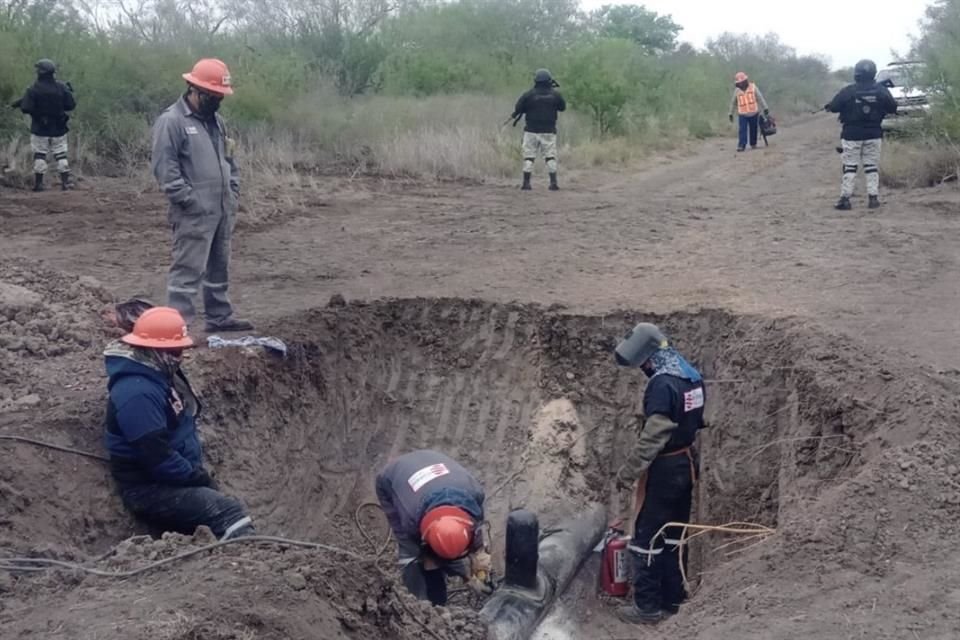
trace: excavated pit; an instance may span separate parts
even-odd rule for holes
[[[842,499],[834,512],[812,516],[811,505],[858,489],[855,481],[892,441],[902,440],[897,418],[902,396],[919,397],[921,383],[892,385],[892,373],[842,340],[813,332],[796,321],[734,316],[717,310],[653,317],[637,312],[588,317],[527,305],[503,305],[471,300],[415,299],[329,306],[290,318],[269,328],[291,347],[285,359],[254,350],[203,350],[192,354],[187,367],[207,403],[203,431],[208,458],[223,489],[245,499],[261,532],[339,545],[373,554],[353,523],[356,507],[374,498],[372,477],[391,456],[422,446],[445,450],[471,468],[486,485],[495,556],[502,553],[503,519],[510,508],[534,508],[544,524],[572,514],[592,499],[609,504],[613,518],[621,500],[610,496],[610,481],[636,436],[635,421],[644,382],[642,372],[615,367],[610,353],[618,338],[637,320],[657,321],[707,377],[709,427],[701,436],[702,472],[694,513],[697,522],[749,521],[789,530],[764,547],[732,558],[712,551],[730,539],[706,538],[693,549],[694,580],[707,577],[709,601],[720,602],[745,580],[761,581],[773,566],[787,566],[806,544],[849,553],[846,563],[864,572],[879,571],[887,541],[864,525],[863,540],[848,540],[865,514],[846,513]],[[0,583],[0,623],[24,630],[56,599],[74,605],[55,610],[51,624],[74,630],[83,614],[114,623],[97,638],[323,638],[431,637],[396,604],[397,584],[368,577],[374,566],[295,554],[237,550],[136,579],[134,587],[74,576],[66,581],[20,577]],[[4,517],[0,534],[5,548],[71,557],[108,548],[136,530],[112,495],[106,473],[89,461],[63,460],[57,453],[17,450],[2,477]],[[597,558],[589,560],[565,601],[564,624],[578,630],[570,637],[588,637],[583,625],[617,634],[608,601],[596,596]],[[174,631],[153,635],[147,622],[110,601],[130,588],[139,597],[156,599]],[[421,610],[442,637],[462,637],[470,613],[459,610],[445,616]],[[73,438],[92,447],[102,410],[93,391],[84,403],[84,429]],[[167,540],[128,549],[118,563],[164,555],[150,544],[189,545],[189,540]],[[387,527],[371,509],[360,520],[371,539],[382,540]],[[832,521],[844,520],[845,545],[834,546]],[[316,624],[332,624],[330,635],[309,635]],[[62,461],[61,473],[38,464]],[[724,570],[739,562],[740,580]],[[39,479],[54,491],[40,491]]]

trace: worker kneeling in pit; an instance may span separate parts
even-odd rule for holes
[[[399,560],[404,584],[415,597],[442,606],[447,602],[446,576],[460,576],[475,592],[489,594],[490,556],[485,550],[482,536],[484,488],[463,466],[444,454],[430,450],[417,450],[394,459],[377,475],[375,486],[378,499],[399,546]]]
[[[148,301],[133,301],[126,307],[117,306],[118,324],[123,327],[130,320],[123,311],[136,315],[132,330],[104,350],[109,392],[105,429],[106,444],[110,457],[110,467],[124,505],[154,529],[191,534],[201,525],[206,525],[221,540],[255,533],[250,519],[240,501],[219,492],[217,486],[203,466],[201,445],[196,429],[202,406],[180,366],[183,351],[194,346],[179,311],[168,307],[149,307]]]
[[[697,458],[694,446],[698,430],[704,426],[705,389],[701,374],[674,349],[660,330],[652,324],[640,323],[616,349],[616,361],[620,366],[639,366],[649,378],[643,398],[643,427],[636,445],[617,474],[617,487],[621,490],[636,484],[637,510],[633,539],[629,547],[634,559],[634,603],[618,610],[619,618],[630,623],[656,624],[666,615],[675,614],[687,596],[679,563],[681,528],[669,527],[658,539],[653,538],[667,522],[689,522],[692,492],[697,472]],[[685,551],[682,561],[686,564]]]

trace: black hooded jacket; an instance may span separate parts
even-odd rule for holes
[[[52,76],[40,76],[37,80],[25,93],[19,102],[21,111],[32,117],[31,134],[42,137],[58,137],[66,135],[68,131],[67,122],[69,118],[66,114],[76,107],[75,97],[69,87],[58,81]]]
[[[879,139],[883,137],[882,122],[886,116],[897,114],[898,104],[885,86],[870,80],[849,85],[839,92],[826,107],[827,111],[839,114],[843,126],[842,139],[852,141],[861,141]]]
[[[560,93],[550,84],[538,83],[533,88],[522,95],[516,103],[513,119],[525,115],[525,131],[532,133],[547,134],[555,134],[557,130],[556,126],[558,113],[566,110],[566,102]]]

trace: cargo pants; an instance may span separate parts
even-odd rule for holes
[[[202,289],[205,316],[208,324],[217,325],[229,319],[233,314],[233,308],[228,295],[231,240],[236,218],[234,213],[220,213],[182,214],[172,221],[173,241],[173,258],[168,277],[168,305],[178,310],[189,325],[196,317],[194,298]]]
[[[208,487],[182,487],[163,485],[147,484],[121,487],[120,493],[124,506],[156,530],[177,532],[186,535],[192,535],[198,526],[205,525],[219,538],[252,535],[254,531],[251,520],[239,500]]]
[[[34,174],[45,174],[48,167],[47,157],[52,153],[57,163],[58,172],[62,174],[69,172],[68,152],[68,140],[66,135],[57,137],[44,137],[35,135],[31,135],[31,149],[34,155]]]
[[[880,183],[879,168],[882,146],[882,138],[873,140],[858,141],[842,140],[842,155],[843,173],[841,191],[841,196],[848,198],[853,196],[859,168],[862,164],[866,179],[868,196],[878,196]]]
[[[523,173],[532,173],[536,159],[540,154],[544,157],[549,173],[557,173],[557,134],[551,134],[524,132],[522,144],[523,162]]]
[[[634,535],[629,547],[634,559],[634,600],[637,607],[644,612],[666,611],[675,613],[687,596],[680,568],[680,529],[669,528],[663,535],[651,544],[651,540],[667,522],[689,522],[694,481],[691,459],[685,455],[658,457],[648,470],[643,504],[636,519]],[[686,552],[682,560],[686,565]]]

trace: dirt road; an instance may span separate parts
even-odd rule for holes
[[[247,219],[257,219],[257,228],[241,228],[235,242],[234,292],[239,308],[256,318],[283,316],[293,310],[323,303],[338,291],[350,298],[449,296],[564,304],[578,311],[630,308],[663,311],[721,306],[740,312],[802,316],[878,346],[892,346],[941,368],[960,367],[960,343],[952,339],[960,327],[957,237],[960,228],[956,189],[884,193],[887,206],[878,213],[868,213],[861,196],[853,213],[839,214],[831,209],[838,187],[838,160],[833,148],[838,129],[831,118],[822,117],[783,130],[769,149],[737,156],[729,139],[707,142],[686,157],[656,161],[641,171],[564,174],[564,192],[548,193],[542,179],[533,193],[520,193],[513,184],[424,186],[385,182],[315,179],[309,191],[287,190],[248,204]],[[93,275],[119,294],[143,290],[162,298],[162,274],[167,263],[168,241],[161,198],[115,181],[96,181],[70,196],[2,192],[0,253],[45,260],[53,267]]]
[[[609,365],[610,344],[640,313],[656,314],[711,379],[725,380],[710,395],[716,431],[705,434],[700,521],[748,518],[784,528],[776,545],[725,564],[711,556],[700,563],[711,583],[674,628],[678,638],[854,637],[869,630],[871,638],[934,637],[956,627],[957,573],[941,560],[960,535],[943,524],[960,515],[957,383],[960,366],[958,257],[960,195],[954,188],[886,193],[882,211],[833,212],[839,174],[835,122],[823,117],[785,128],[768,149],[737,155],[730,140],[715,140],[628,171],[563,173],[563,191],[522,193],[512,184],[414,184],[397,181],[302,178],[299,186],[249,192],[235,240],[233,290],[239,310],[296,348],[286,362],[201,350],[190,365],[208,403],[207,451],[224,487],[244,497],[264,530],[334,543],[355,537],[352,513],[370,494],[372,472],[390,455],[416,445],[448,448],[483,475],[495,528],[508,508],[524,504],[555,517],[587,499],[607,499],[610,478],[633,437],[630,417],[641,379]],[[32,434],[88,449],[98,449],[103,387],[99,352],[106,337],[95,313],[105,300],[143,292],[161,300],[169,245],[162,200],[152,188],[118,180],[91,180],[71,194],[0,191],[0,433]],[[368,575],[337,591],[337,572],[354,570],[327,560],[272,564],[269,555],[235,553],[207,566],[195,561],[178,592],[177,577],[136,581],[136,597],[155,600],[166,637],[114,602],[119,593],[90,580],[0,583],[0,622],[24,633],[45,620],[52,638],[80,638],[91,619],[102,637],[229,638],[310,638],[310,625],[340,622],[339,638],[424,637],[384,584]],[[104,550],[134,532],[101,466],[17,446],[0,476],[0,546],[70,557]],[[581,579],[569,603],[575,637],[632,637],[593,596],[592,571]],[[114,566],[173,552],[158,543],[125,547]],[[335,292],[354,300],[411,299],[320,309]],[[445,637],[456,637],[462,618],[437,621]],[[309,625],[289,621],[305,611],[317,619]]]

